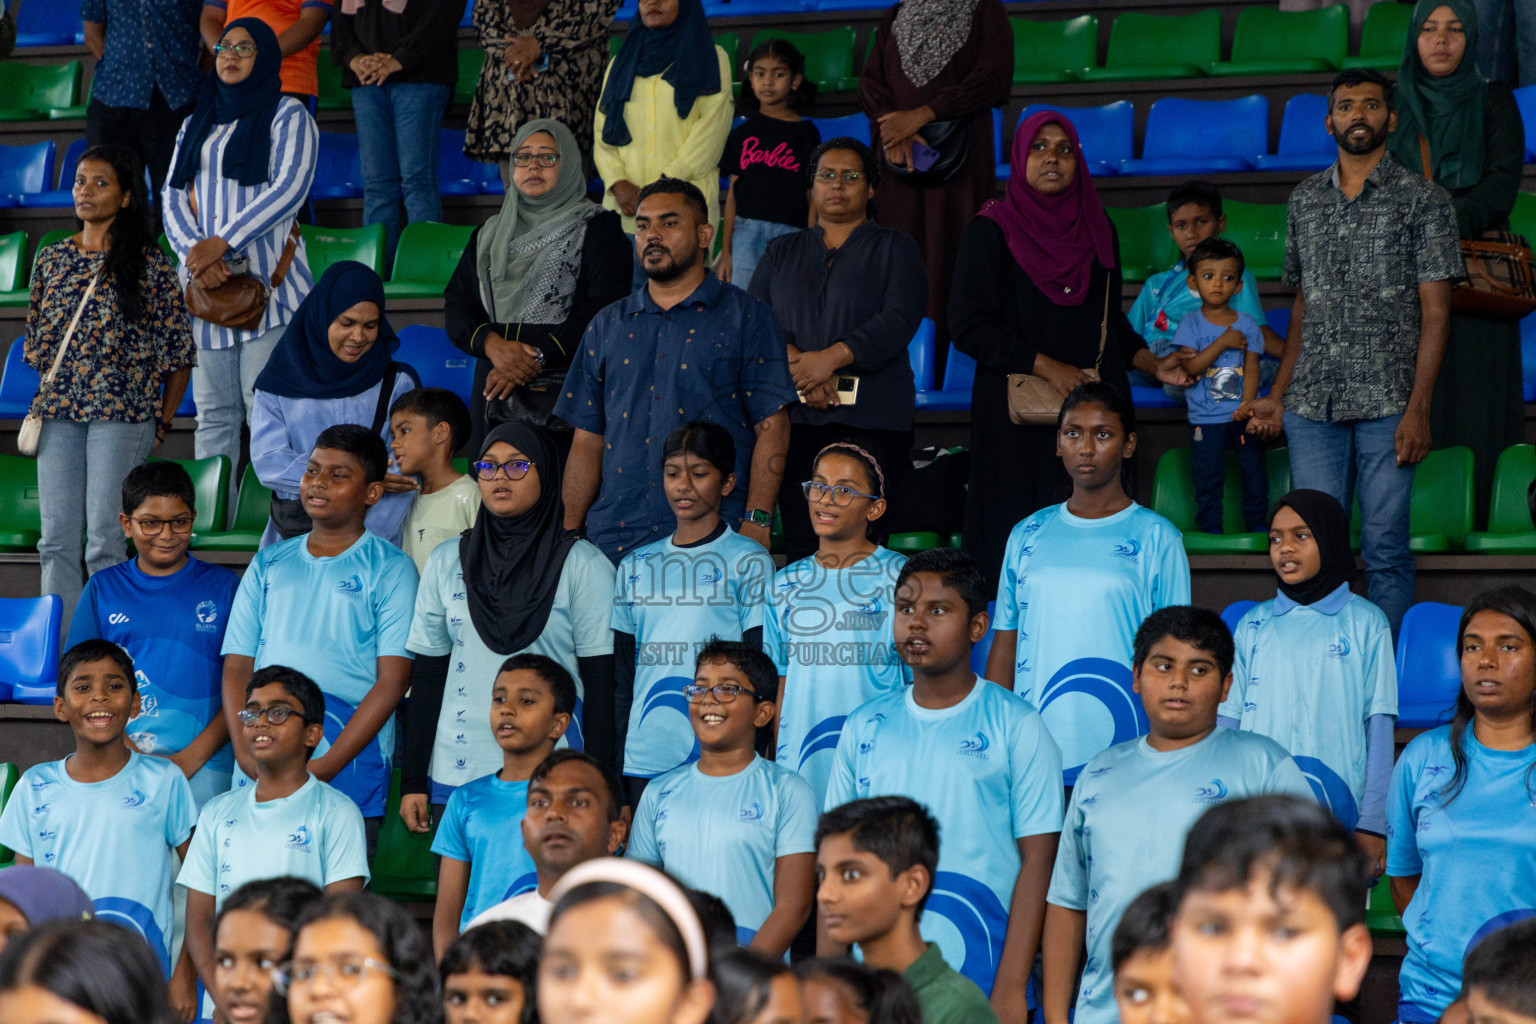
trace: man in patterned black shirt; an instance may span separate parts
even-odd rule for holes
[[[1359,496],[1369,598],[1386,612],[1395,634],[1413,595],[1415,565],[1407,543],[1413,468],[1430,450],[1429,407],[1447,339],[1450,284],[1463,273],[1453,206],[1445,190],[1406,169],[1385,151],[1385,142],[1396,124],[1390,82],[1373,70],[1348,70],[1336,77],[1331,87],[1327,124],[1340,149],[1336,165],[1303,181],[1289,199],[1284,281],[1297,288],[1285,353],[1270,395],[1238,410],[1236,418],[1250,418],[1249,430],[1264,437],[1286,432],[1295,486],[1329,492],[1348,509],[1352,490]]]

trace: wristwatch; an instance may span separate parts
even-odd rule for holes
[[[756,526],[768,528],[772,526],[773,518],[772,512],[759,509],[749,509],[742,521],[743,525],[751,524]]]

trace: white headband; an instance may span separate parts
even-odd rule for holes
[[[607,882],[622,885],[650,899],[666,914],[681,935],[688,956],[691,978],[696,981],[707,977],[707,947],[702,926],[692,904],[681,888],[664,873],[637,861],[606,857],[584,862],[564,874],[550,892],[550,901],[557,904],[568,893],[577,887],[592,883]]]

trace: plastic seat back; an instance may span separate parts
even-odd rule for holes
[[[1239,600],[1231,603],[1222,610],[1221,617],[1230,632],[1235,632],[1239,623],[1244,615],[1260,602],[1252,600]]]
[[[23,355],[24,338],[17,338],[12,343],[7,355],[3,373],[0,377],[0,418],[11,419],[21,419],[26,416],[41,380],[39,373],[25,362]],[[35,461],[25,460],[34,467],[33,478],[35,487]]]
[[[269,514],[272,492],[261,483],[252,467],[248,465],[245,470],[240,485],[232,528],[246,530],[253,529],[259,531],[265,527]]]
[[[1507,447],[1499,456],[1493,480],[1489,516],[1489,533],[1529,533],[1534,529],[1527,498],[1529,487],[1536,478],[1536,448],[1528,444]]]
[[[460,47],[457,52],[457,79],[450,98],[450,103],[467,105],[472,103],[486,58],[486,50],[476,47]]]
[[[1516,194],[1516,200],[1510,215],[1511,231],[1525,237],[1528,243],[1536,243],[1536,194],[1521,192]]]
[[[55,65],[34,65],[13,61],[0,62],[0,110],[24,110],[36,112],[38,117],[47,116],[41,112],[57,107],[70,107],[78,101],[82,71],[81,62],[77,60]]]
[[[1397,726],[1407,728],[1432,728],[1450,721],[1461,689],[1461,677],[1457,630],[1463,608],[1436,602],[1421,602],[1410,607],[1403,617],[1396,649],[1399,712]]]
[[[1262,6],[1244,7],[1239,14],[1233,39],[1231,61],[1235,63],[1254,62],[1276,62],[1283,65],[1299,58],[1316,58],[1326,61],[1333,68],[1339,67],[1348,53],[1349,10],[1344,4],[1333,4],[1313,10],[1284,11]]]
[[[1129,10],[1119,14],[1113,23],[1104,66],[1108,69],[1120,66],[1157,66],[1175,68],[1184,65],[1204,69],[1221,58],[1221,20],[1219,10],[1209,9],[1185,15],[1158,15]]]
[[[24,703],[51,703],[56,692],[58,655],[61,639],[62,599],[52,594],[33,598],[0,598],[0,681],[11,685],[13,698]]]
[[[28,239],[26,231],[17,231],[0,237],[0,292],[20,290],[26,286],[26,258]]]
[[[806,77],[815,83],[821,92],[845,92],[857,87],[857,78],[854,73],[854,56],[855,30],[847,25],[827,30],[811,32],[796,32],[765,28],[754,37],[753,47],[769,38],[783,38],[796,46],[806,58]]]
[[[1098,20],[1094,14],[1085,14],[1064,20],[1039,21],[1020,17],[1009,18],[1014,42],[1014,79],[1016,83],[1071,80],[1079,70],[1094,66],[1097,60]]]
[[[915,389],[920,392],[933,390],[936,355],[936,324],[925,316],[908,347],[909,356],[914,378]]]
[[[731,67],[731,80],[733,84],[739,85],[742,79],[743,70],[741,66],[744,56],[740,52],[740,34],[734,31],[715,33],[713,37],[715,44],[725,52]]]
[[[1358,56],[1345,58],[1344,67],[1374,67],[1385,70],[1399,67],[1412,24],[1413,4],[1378,3],[1370,6],[1365,15],[1361,32]]]
[[[384,265],[385,229],[383,224],[372,224],[357,228],[339,228],[300,224],[310,271],[317,280],[332,263],[343,260],[354,260],[365,264],[382,275]]]
[[[1326,130],[1327,98],[1319,94],[1301,93],[1290,98],[1285,104],[1276,153],[1283,155],[1322,154],[1332,160],[1337,152],[1337,146]]]
[[[394,283],[408,282],[436,286],[440,290],[450,279],[473,231],[472,227],[421,221],[403,226],[397,246],[394,265],[390,281]]]
[[[1156,101],[1149,112],[1143,147],[1143,159],[1191,157],[1234,157],[1251,160],[1267,151],[1268,125],[1268,99],[1258,94],[1230,100],[1191,100],[1168,96]]]
[[[200,459],[178,460],[152,460],[175,462],[187,471],[193,482],[196,505],[196,514],[193,528],[195,532],[202,533],[219,530],[228,519],[228,494],[231,471],[230,461],[224,454]]]
[[[52,186],[56,144],[52,140],[33,144],[16,146],[0,145],[0,196],[17,196],[49,190]],[[31,6],[46,6],[35,3]]]
[[[1190,450],[1186,447],[1168,449],[1158,460],[1154,475],[1151,507],[1185,534],[1199,531],[1196,520],[1197,507]],[[1240,472],[1234,454],[1228,453],[1223,492],[1223,535],[1233,536],[1246,533],[1242,512],[1242,496]],[[1275,448],[1266,452],[1268,499],[1272,503],[1291,489],[1291,475],[1287,448]]]
[[[1246,268],[1260,281],[1280,280],[1283,271],[1287,218],[1287,207],[1285,203],[1271,204],[1250,203],[1237,200],[1225,200],[1223,206],[1227,226],[1222,236],[1237,244],[1244,256]]]
[[[1162,203],[1143,207],[1105,207],[1118,233],[1123,278],[1129,282],[1145,281],[1150,275],[1172,267],[1178,258],[1178,251],[1169,233],[1166,207]]]
[[[313,198],[342,198],[361,195],[362,185],[360,151],[356,134],[321,131],[319,135],[316,167],[311,190]]]
[[[1432,451],[1415,469],[1411,498],[1410,533],[1415,536],[1433,535],[1446,537],[1452,549],[1461,547],[1467,535],[1473,529],[1474,511],[1473,452],[1463,445]]]
[[[951,347],[948,352],[944,376],[944,391],[949,392],[963,392],[968,396],[972,391],[976,366],[975,359],[956,348]]]
[[[996,600],[987,602],[987,611],[989,619],[988,629],[982,640],[973,646],[971,654],[971,661],[972,671],[979,676],[984,676],[986,664],[995,635],[995,628],[991,623],[995,616]]]
[[[317,110],[349,110],[352,106],[351,92],[344,85],[344,70],[333,62],[331,48],[322,46],[317,55],[317,75],[318,79]]]
[[[453,392],[468,403],[472,392],[475,367],[473,359],[451,344],[445,329],[416,324],[404,327],[398,332],[401,343],[395,358],[415,368],[423,386],[444,388]]]
[[[398,812],[401,799],[401,773],[396,769],[392,774],[390,789],[371,871],[370,890],[393,900],[402,901],[432,900],[436,894],[436,865],[431,849],[432,833],[418,834],[407,829]]]
[[[442,129],[440,133],[438,173],[440,191],[444,194],[479,194],[499,189],[501,185],[499,171],[496,164],[473,160],[464,153],[466,134],[463,130]]]
[[[15,763],[0,763],[0,813],[3,811],[21,774],[21,770]],[[10,866],[14,861],[15,852],[0,844],[0,868]],[[8,687],[0,683],[0,699],[9,699]]]
[[[822,142],[841,137],[852,137],[868,146],[872,145],[871,125],[869,120],[862,112],[833,118],[810,118],[820,131]]]
[[[32,0],[19,6],[11,5],[17,26],[16,47],[29,47],[80,44],[84,41],[79,5],[57,0]]]
[[[1129,101],[1119,100],[1102,106],[1090,107],[1071,107],[1040,103],[1028,104],[1020,115],[1020,122],[1042,111],[1055,111],[1064,114],[1077,132],[1085,158],[1094,164],[1107,164],[1112,168],[1121,161],[1134,157],[1133,145],[1134,107]]]

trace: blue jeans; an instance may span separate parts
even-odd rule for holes
[[[82,590],[82,537],[85,570],[91,575],[126,559],[126,540],[118,521],[123,480],[127,473],[145,460],[154,443],[154,422],[77,421],[44,419],[37,452],[41,525],[40,554],[42,594],[56,594],[63,600],[63,629],[65,636]]]
[[[1414,597],[1415,561],[1409,550],[1409,527],[1413,466],[1397,466],[1394,435],[1402,416],[1328,423],[1285,412],[1284,419],[1294,486],[1327,492],[1349,510],[1353,496],[1358,492],[1362,525],[1362,553],[1366,566],[1369,599],[1384,611],[1396,637],[1403,616]]]
[[[352,96],[364,181],[364,223],[384,223],[387,232],[386,251],[392,256],[401,228],[400,207],[403,199],[407,223],[442,220],[441,197],[438,188],[439,137],[443,116],[451,90],[444,84],[387,82],[383,85],[354,87]]]
[[[194,455],[200,459],[223,454],[230,459],[231,469],[229,508],[232,515],[235,506],[241,445],[241,428],[248,420],[253,404],[254,385],[286,327],[279,326],[255,338],[226,349],[198,351],[198,364],[193,369],[192,386],[198,424],[194,437]]]
[[[731,262],[731,283],[744,290],[749,287],[753,274],[769,242],[775,238],[800,230],[792,226],[775,222],[738,217],[735,221],[732,239]]]
[[[1256,440],[1248,440],[1244,432],[1245,424],[1230,421],[1224,423],[1191,425],[1191,460],[1197,507],[1196,520],[1199,531],[1210,533],[1223,533],[1223,514],[1226,473],[1226,451],[1236,452],[1242,485],[1242,505],[1245,527],[1248,532],[1268,532],[1268,483],[1264,446]]]

